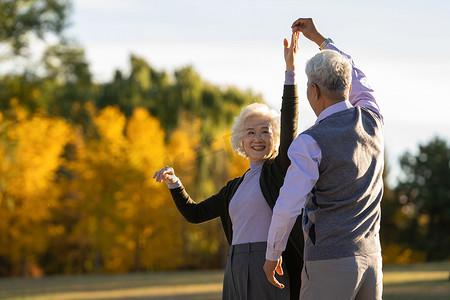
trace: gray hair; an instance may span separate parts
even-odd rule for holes
[[[323,50],[310,59],[306,64],[305,72],[308,78],[308,82],[317,84],[322,90],[326,94],[332,99],[339,101],[347,99],[352,79],[352,67],[349,60],[344,56],[336,51],[328,50]]]
[[[244,134],[244,124],[246,119],[251,116],[257,115],[270,120],[270,125],[272,130],[274,145],[274,152],[278,152],[280,130],[279,119],[279,114],[275,110],[271,109],[268,105],[260,103],[253,103],[244,108],[241,112],[239,116],[235,117],[231,132],[231,146],[233,151],[245,158],[249,157],[244,150],[243,142]]]

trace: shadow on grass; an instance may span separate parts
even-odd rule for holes
[[[77,295],[89,293],[96,299],[108,299],[108,296],[102,296],[102,291],[116,299],[220,299],[221,295],[217,296],[215,290],[211,297],[208,293],[214,291],[204,291],[204,293],[196,296],[191,293],[182,293],[183,287],[190,288],[193,286],[204,286],[211,289],[211,284],[216,285],[221,284],[223,277],[223,271],[187,271],[185,272],[167,272],[126,274],[118,275],[94,275],[72,276],[51,276],[35,279],[12,278],[0,280],[0,299],[39,299],[45,295],[49,297],[58,297],[58,295],[64,298],[69,294]],[[180,291],[176,295],[168,296],[165,294],[168,289]],[[138,291],[144,294],[141,295],[133,295],[132,293]],[[154,292],[159,295],[153,296]],[[131,294],[127,292],[131,290]]]
[[[123,300],[142,300],[146,299],[151,300],[157,300],[155,299],[162,300],[221,300],[222,298],[222,293],[206,293],[204,294],[198,294],[194,295],[188,294],[173,296],[153,296],[155,297],[150,296],[134,297],[116,298],[114,299]]]
[[[52,276],[37,279],[9,278],[0,278],[0,299],[61,300],[81,300],[130,299],[141,300],[145,299],[178,300],[217,300],[221,299],[223,271],[191,271],[142,273],[115,275]],[[437,300],[450,299],[450,283],[449,278],[450,262],[435,264],[422,264],[403,266],[385,266],[384,271],[384,285],[383,300],[413,300],[426,299]]]
[[[445,279],[440,280],[420,281],[413,281],[405,283],[400,283],[384,284],[383,291],[383,299],[388,300],[417,300],[421,299],[440,300],[446,300],[450,299],[450,281]]]

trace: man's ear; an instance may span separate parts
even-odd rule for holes
[[[313,95],[314,99],[312,100],[316,101],[317,101],[317,100],[320,96],[321,91],[320,90],[319,86],[314,83],[311,83],[311,87],[313,91]]]

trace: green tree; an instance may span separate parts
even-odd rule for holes
[[[67,17],[71,9],[70,1],[66,0],[0,0],[0,45],[5,49],[6,47],[6,53],[0,53],[0,59],[8,59],[12,55],[19,55],[26,54],[30,44],[30,33],[40,39],[44,39],[47,33],[52,33],[56,35],[60,35],[67,25]]]
[[[71,2],[67,0],[0,0],[0,52],[0,63],[7,60],[13,64],[15,71],[2,75],[0,79],[0,108],[4,110],[10,109],[10,100],[14,98],[18,99],[21,106],[32,112],[48,112],[53,115],[62,116],[77,123],[85,125],[91,123],[83,109],[83,104],[94,99],[95,87],[92,83],[89,68],[85,58],[84,50],[75,42],[64,37],[62,32],[67,26],[68,15],[71,11]],[[35,41],[34,37],[45,42],[47,47],[39,61],[33,61],[28,55]],[[49,46],[48,41],[49,34],[57,38],[55,44]],[[23,60],[16,60],[19,56]]]
[[[14,99],[19,102],[21,106],[31,112],[36,112],[38,111],[43,112],[47,110],[47,99],[42,96],[41,84],[42,80],[32,72],[26,71],[21,74],[7,74],[0,77],[0,109],[4,112],[9,111],[10,115],[12,113],[13,109],[10,102]]]
[[[130,55],[130,64],[131,70],[130,75],[125,75],[120,70],[116,70],[112,82],[106,83],[101,86],[102,93],[98,97],[97,103],[100,108],[117,105],[128,118],[136,108],[141,107],[148,109],[155,116],[159,117],[163,115],[164,108],[174,101],[168,101],[166,94],[170,90],[167,76],[165,72],[159,72],[153,69],[145,60],[134,55]]]
[[[75,123],[88,127],[91,121],[88,116],[88,114],[84,108],[84,103],[95,100],[97,91],[96,86],[92,82],[88,64],[85,57],[84,50],[75,43],[64,40],[61,43],[49,46],[43,54],[39,64],[41,66],[33,66],[21,73],[6,74],[0,77],[0,107],[3,111],[11,109],[10,100],[16,98],[19,102],[21,106],[32,112],[48,113],[55,116],[61,116]]]
[[[386,179],[389,175],[390,171],[390,166],[386,160],[383,176],[384,182],[384,189],[383,198],[381,204],[381,220],[380,237],[382,246],[383,262],[390,263],[407,263],[412,261],[410,245],[404,242],[402,235],[403,235],[408,223],[406,216],[402,212],[402,205],[398,200],[395,190],[390,188]]]
[[[94,100],[97,92],[96,87],[92,82],[92,78],[87,61],[86,61],[84,49],[72,41],[63,40],[59,43],[48,47],[45,51],[41,60],[44,66],[45,75],[41,80],[40,85],[43,95],[47,100],[47,109],[50,114],[61,116],[85,127],[90,125],[90,119],[84,105],[86,102]]]
[[[450,225],[450,148],[443,139],[436,137],[425,145],[419,145],[419,152],[415,155],[408,152],[401,157],[400,163],[405,176],[400,182],[396,190],[398,199],[402,206],[402,212],[407,218],[408,222],[403,235],[404,241],[410,244],[413,249],[426,252],[426,260],[433,260],[448,259],[450,256],[448,250],[450,247],[450,235],[448,229]]]

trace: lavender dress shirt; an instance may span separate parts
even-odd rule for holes
[[[288,169],[283,186],[281,190],[275,206],[274,206],[270,229],[268,234],[266,259],[273,261],[278,260],[285,248],[290,233],[297,217],[301,212],[306,200],[307,196],[313,188],[319,177],[319,167],[321,160],[321,151],[315,140],[310,136],[306,134],[300,134],[291,145],[288,151],[288,155],[291,161],[291,165]],[[356,67],[354,62],[351,57],[340,50],[332,43],[326,45],[324,49],[334,50],[345,56],[350,60],[352,67],[352,88],[348,101],[343,101],[326,108],[317,118],[316,123],[337,112],[356,106],[364,107],[372,110],[381,116],[379,108],[374,96],[374,92],[367,83],[367,79],[364,73]]]

